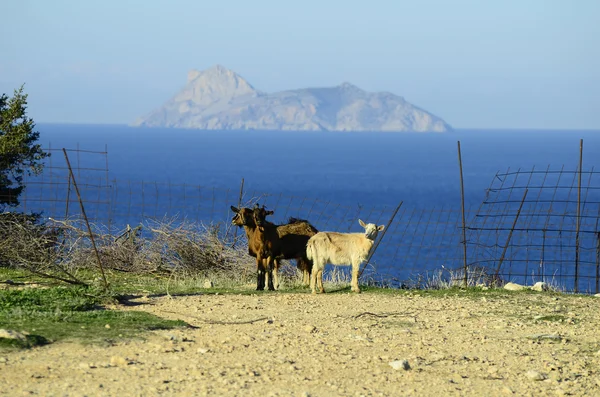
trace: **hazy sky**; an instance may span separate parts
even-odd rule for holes
[[[328,1],[204,0],[0,0],[0,92],[10,93],[24,82],[30,103],[29,114],[39,122],[127,123],[161,105],[185,84],[188,69],[205,69],[217,63],[234,70],[258,89],[269,92],[287,89],[337,85],[346,80],[368,91],[390,91],[439,116],[457,128],[600,128],[600,0],[411,0]]]

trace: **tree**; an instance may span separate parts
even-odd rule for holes
[[[23,179],[24,175],[38,175],[43,169],[43,159],[49,156],[49,153],[44,152],[39,144],[35,144],[39,138],[39,132],[34,131],[35,125],[33,120],[27,117],[26,111],[27,107],[27,96],[22,86],[14,91],[14,95],[11,99],[5,94],[0,95],[0,209],[9,206],[15,206],[19,204],[18,198],[24,189]]]

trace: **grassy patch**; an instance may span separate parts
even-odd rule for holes
[[[30,288],[19,290],[15,289],[11,290],[0,291],[0,311],[1,313],[17,310],[24,312],[37,312],[41,311],[45,312],[66,311],[66,312],[91,310],[101,303],[102,298],[92,294],[86,288],[80,287],[52,287],[50,288]]]
[[[78,340],[87,343],[93,343],[138,337],[142,331],[158,329],[168,329],[187,325],[182,321],[165,320],[145,312],[127,312],[104,310],[100,305],[114,298],[105,294],[95,294],[93,289],[78,287],[51,287],[49,288],[30,288],[19,290],[0,290],[0,328],[20,332],[24,337],[16,339],[0,338],[0,348],[26,348],[55,341]]]

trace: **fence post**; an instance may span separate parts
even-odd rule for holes
[[[579,259],[580,253],[580,226],[581,196],[581,190],[582,168],[583,143],[583,139],[580,139],[579,167],[578,170],[578,189],[577,206],[576,225],[575,248],[575,263],[574,286],[574,292],[577,293],[578,291]]]
[[[599,293],[600,275],[600,232],[597,232],[597,236],[596,255],[596,276],[595,280],[596,284],[596,289],[595,291],[597,295]]]
[[[468,284],[468,269],[467,250],[466,231],[465,208],[464,189],[463,172],[461,150],[460,141],[457,142],[458,150],[458,156],[460,176],[461,198],[462,220],[463,249],[464,267],[464,288],[467,288]]]
[[[401,201],[394,211],[385,228],[382,232],[378,240],[374,245],[370,251],[367,258],[364,263],[362,268],[359,273],[358,277],[359,279],[362,275],[366,267],[384,236],[387,231],[390,227],[397,213],[403,204],[403,201]]]
[[[240,209],[242,202],[243,198],[244,184],[244,178],[242,178],[241,181],[239,198],[238,199],[238,204],[237,208]],[[237,234],[238,230],[237,226],[234,230],[234,234],[232,246],[232,249],[236,247],[235,246],[237,239]]]
[[[111,192],[109,178],[108,150],[107,145],[107,144],[105,144],[105,166],[106,188],[106,195],[108,203],[107,208],[108,217],[107,221],[108,231],[110,232],[111,229],[112,217],[110,199]]]
[[[501,266],[504,260],[507,249],[510,243],[511,238],[515,228],[522,209],[524,203],[529,189],[525,189],[523,197],[521,201],[520,206],[515,217],[504,248],[499,261],[495,276],[496,279],[498,279],[499,274]]]
[[[65,216],[65,220],[69,219],[68,218],[69,208],[70,197],[71,185],[71,174],[70,172],[68,178],[67,195],[66,199]]]
[[[108,289],[108,283],[104,271],[100,257],[96,246],[94,237],[87,217],[82,199],[73,173],[67,153],[65,148],[62,148],[65,158],[73,184],[75,190],[78,198],[83,216],[89,233],[91,242],[95,253],[104,283],[105,289]]]

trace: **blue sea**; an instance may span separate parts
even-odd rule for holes
[[[546,221],[543,236],[532,231],[541,227],[531,219],[541,213],[562,211],[562,229],[570,231],[572,206],[547,207],[552,200],[571,201],[576,200],[577,175],[567,173],[578,170],[580,155],[580,139],[583,139],[582,171],[594,171],[583,175],[585,214],[590,214],[589,235],[593,234],[600,207],[596,187],[600,187],[594,168],[600,166],[600,131],[488,130],[462,130],[446,133],[368,133],[261,131],[214,131],[138,128],[119,125],[75,125],[39,124],[40,144],[53,152],[46,172],[29,187],[23,205],[56,216],[64,211],[65,187],[55,188],[65,174],[63,153],[56,149],[66,148],[81,184],[85,201],[89,201],[89,213],[116,225],[143,222],[142,218],[178,215],[204,222],[228,222],[232,215],[229,206],[238,204],[241,184],[243,178],[243,203],[258,201],[276,210],[272,221],[282,224],[290,215],[308,219],[320,230],[361,231],[357,218],[386,225],[398,204],[402,205],[373,257],[370,269],[374,277],[403,284],[435,270],[461,267],[463,262],[460,176],[457,146],[460,140],[467,223],[475,227],[467,235],[469,265],[496,268],[508,239],[508,230],[496,231],[484,238],[485,224],[477,226],[483,215],[505,217],[504,224],[494,224],[501,229],[513,222],[525,187],[530,186],[522,220],[511,239],[503,259],[502,274],[513,281],[528,282],[555,277],[573,285],[573,271],[568,265],[573,245],[570,237],[563,242],[545,235],[557,221]],[[579,290],[593,290],[595,285],[595,239],[590,236],[586,266],[579,273],[591,278],[577,281]],[[490,186],[497,202],[490,201]],[[509,195],[499,200],[502,191]],[[546,259],[554,251],[553,260]]]

